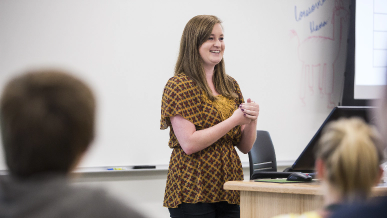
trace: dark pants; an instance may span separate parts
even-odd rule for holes
[[[183,203],[178,206],[178,208],[169,208],[170,216],[172,218],[199,218],[197,217],[204,218],[240,218],[240,209],[239,205],[233,204],[229,204],[226,202],[218,202],[216,203],[199,203],[193,204],[187,203]]]

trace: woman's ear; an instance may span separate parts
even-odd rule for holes
[[[317,173],[316,178],[320,180],[322,180],[324,178],[325,174],[325,168],[323,160],[322,160],[319,158],[318,158],[315,163],[316,173]]]

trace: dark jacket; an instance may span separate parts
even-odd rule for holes
[[[16,179],[10,176],[0,176],[0,218],[22,218],[26,217],[31,218],[80,218],[88,217],[97,218],[101,217],[128,218],[142,218],[143,216],[119,202],[115,198],[108,196],[106,192],[101,190],[72,186],[64,175],[45,175],[25,180]]]

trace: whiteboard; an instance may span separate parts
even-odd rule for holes
[[[169,130],[159,130],[161,99],[164,86],[173,73],[182,32],[189,19],[200,14],[214,14],[223,21],[226,49],[224,55],[227,73],[238,81],[245,99],[250,98],[260,104],[260,114],[258,122],[258,129],[270,131],[278,161],[294,161],[302,151],[333,107],[341,99],[346,50],[347,19],[345,13],[334,13],[335,5],[339,4],[348,9],[348,1],[320,0],[278,0],[274,1],[260,0],[221,0],[198,0],[192,1],[170,0],[144,0],[140,1],[124,0],[107,1],[103,0],[34,0],[17,0],[13,1],[0,1],[0,88],[14,75],[31,67],[51,66],[63,68],[73,72],[91,86],[97,98],[97,126],[96,137],[81,166],[88,167],[142,165],[167,165],[172,150],[168,147]],[[243,163],[248,161],[247,154],[240,154]],[[7,169],[1,158],[0,169]]]

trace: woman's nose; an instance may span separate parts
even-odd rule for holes
[[[221,43],[220,40],[216,39],[218,40],[215,40],[214,46],[219,47],[220,47]]]

